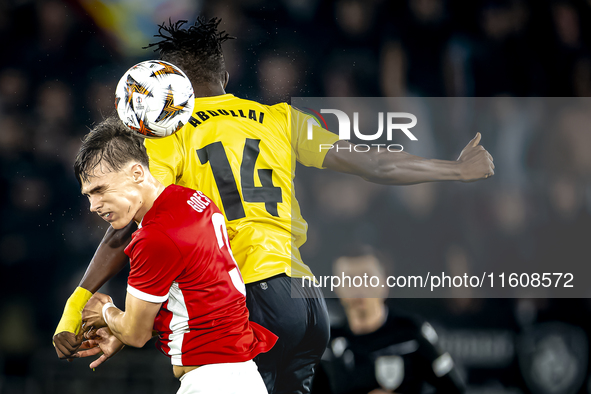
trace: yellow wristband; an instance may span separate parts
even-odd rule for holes
[[[55,332],[54,336],[63,331],[73,333],[76,335],[80,332],[81,324],[81,314],[86,304],[93,294],[89,291],[81,287],[77,287],[76,289],[67,301],[62,316]]]

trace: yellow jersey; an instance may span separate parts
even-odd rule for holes
[[[194,111],[188,123],[172,136],[160,139],[146,139],[145,144],[150,160],[150,171],[165,187],[173,183],[201,191],[211,198],[224,214],[234,256],[239,266],[245,283],[252,283],[280,274],[296,277],[311,276],[310,268],[303,263],[298,249],[306,240],[307,224],[301,215],[299,205],[295,197],[293,179],[295,175],[296,160],[304,165],[321,168],[328,149],[320,149],[320,144],[334,144],[338,139],[337,135],[314,125],[309,125],[311,117],[284,103],[271,106],[225,94],[220,96],[196,98]],[[310,126],[313,132],[308,134]]]

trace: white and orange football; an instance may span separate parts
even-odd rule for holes
[[[192,113],[194,105],[194,92],[189,79],[179,68],[170,63],[158,60],[149,60],[137,64],[129,69],[120,80],[117,86],[115,103],[119,117],[128,128],[144,138],[161,138],[169,136],[178,131],[189,119]]]

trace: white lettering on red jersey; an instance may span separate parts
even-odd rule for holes
[[[142,225],[135,233],[125,252],[130,258],[131,269],[128,280],[128,293],[147,302],[163,303],[154,323],[154,329],[159,332],[158,348],[171,358],[171,364],[184,366],[248,361],[260,353],[270,350],[278,338],[269,331],[255,323],[249,322],[245,299],[245,287],[230,248],[224,218],[217,207],[201,192],[171,184],[163,191],[143,218]]]

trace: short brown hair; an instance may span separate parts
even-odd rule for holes
[[[124,165],[135,160],[149,169],[149,159],[143,142],[143,138],[136,135],[126,127],[116,115],[107,118],[98,124],[84,137],[82,145],[79,150],[74,165],[74,170],[76,178],[81,186],[83,181],[87,181],[96,167],[103,161],[112,171],[118,171],[122,169]]]

